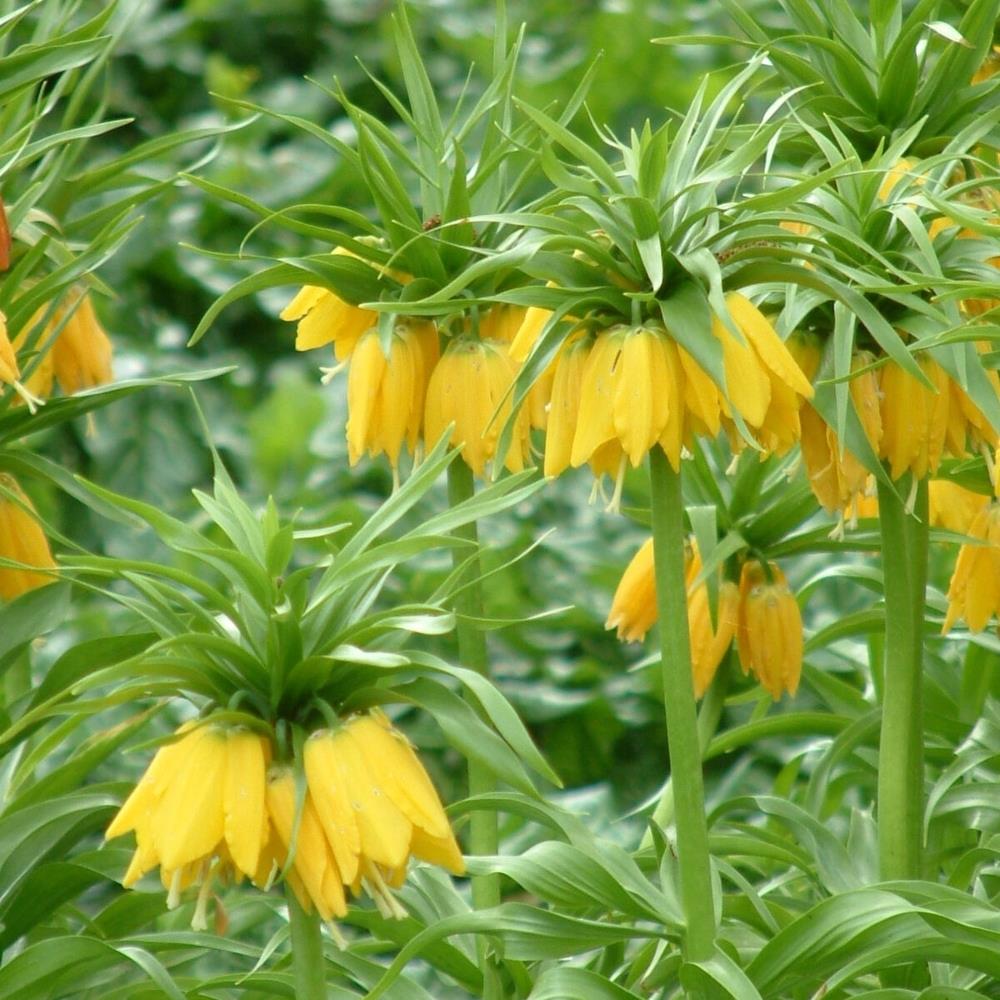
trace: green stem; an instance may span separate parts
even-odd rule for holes
[[[879,482],[879,512],[882,546],[885,610],[885,635],[882,712],[877,793],[880,871],[884,880],[918,879],[922,873],[923,784],[924,780],[922,681],[923,617],[927,570],[928,525],[927,520],[927,481],[919,482],[912,513],[906,510],[898,492]],[[905,495],[909,484],[901,479],[895,486]]]
[[[730,677],[729,662],[731,654],[726,654],[698,709],[697,723],[701,756],[703,761],[707,747],[717,731],[725,704],[725,699]],[[668,778],[661,791],[660,798],[652,815],[653,821],[661,828],[665,828],[673,823],[675,814],[672,776]],[[640,850],[653,846],[653,839],[651,833],[647,830],[640,844]]]
[[[285,891],[289,911],[293,968],[296,1000],[326,1000],[327,994],[325,968],[320,921],[317,913],[305,913],[290,885],[286,881]]]
[[[457,616],[456,628],[460,659],[464,665],[487,677],[489,672],[485,634],[474,623],[473,619],[481,618],[483,613],[483,598],[478,578],[480,574],[479,560],[475,558],[467,566],[459,585],[468,584],[456,595],[455,608]],[[493,811],[477,810],[470,817],[469,852],[476,855],[496,855],[499,843],[497,817]],[[472,472],[460,457],[448,467],[448,493],[450,506],[454,507],[474,496],[475,487]],[[496,875],[481,875],[472,877],[473,902],[477,909],[492,907],[500,903],[500,885]],[[493,773],[482,764],[470,759],[468,763],[469,794],[473,796],[496,791]],[[478,546],[478,530],[474,521],[454,530],[455,535]],[[468,549],[454,549],[453,557],[456,566],[468,557]]]
[[[684,566],[684,515],[680,474],[672,469],[660,448],[651,449],[649,466],[652,503],[652,528],[664,702],[675,813],[677,848],[681,880],[681,893],[686,921],[685,952],[688,959],[698,961],[710,958],[714,950],[715,923],[698,726],[690,658]]]
[[[455,597],[456,628],[460,659],[464,665],[485,676],[490,676],[485,635],[473,622],[483,616],[483,603],[478,556],[470,561],[458,583],[462,588]],[[476,810],[470,815],[469,850],[472,855],[496,855],[499,850],[498,816],[494,811]],[[474,497],[475,486],[471,469],[458,457],[448,468],[448,494],[450,507],[454,507]],[[472,905],[478,910],[487,909],[501,904],[500,877],[493,874],[471,876]],[[477,953],[484,980],[482,996],[488,1000],[501,1000],[503,991],[496,962],[489,957],[487,942],[481,938],[477,940]],[[468,758],[468,788],[470,796],[492,793],[497,789],[494,774],[480,762]],[[474,520],[454,531],[456,536],[478,547],[478,529]],[[456,567],[468,558],[468,550],[464,547],[453,551],[453,560]]]

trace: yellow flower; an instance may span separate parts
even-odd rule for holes
[[[995,449],[1000,441],[996,431],[979,408],[957,382],[949,378],[951,397],[949,404],[948,426],[946,435],[948,452],[955,457],[965,457],[970,449],[978,453],[985,447]],[[985,373],[995,394],[1000,397],[1000,373],[993,369],[987,368]],[[990,349],[988,342],[980,341],[976,343],[977,351],[984,353]]]
[[[162,747],[107,829],[108,840],[134,831],[137,847],[122,883],[128,887],[157,865],[172,908],[189,885],[201,884],[193,925],[203,929],[213,881],[247,878],[265,890],[282,870],[303,907],[329,921],[346,914],[346,888],[358,895],[365,888],[386,916],[406,915],[389,890],[402,884],[411,856],[442,866],[456,874],[464,873],[464,862],[437,793],[411,746],[380,711],[351,718],[334,731],[316,731],[305,742],[302,764],[306,787],[298,789],[294,767],[285,764],[271,765],[271,740],[247,729],[204,723],[183,725],[172,742]]]
[[[213,880],[257,876],[261,853],[268,841],[269,830],[265,797],[265,775],[271,752],[268,739],[250,730],[207,723],[182,727],[177,739],[158,750],[145,774],[108,827],[107,840],[135,831],[137,847],[122,883],[128,888],[153,867],[159,866],[163,885],[169,889],[168,906],[178,904],[181,891],[191,884],[202,885],[192,926],[205,928],[205,912]]]
[[[516,376],[516,367],[510,359],[508,345],[501,342],[459,338],[451,341],[433,370],[427,390],[425,410],[425,436],[429,445],[436,443],[453,422],[450,443],[462,447],[462,457],[476,475],[483,476],[487,461],[493,461],[495,472],[501,457],[495,455],[500,432],[511,413],[511,387]],[[527,410],[523,407],[515,417],[510,447],[501,462],[511,471],[521,471],[529,457],[530,429]]]
[[[309,798],[339,874],[356,895],[365,887],[385,915],[398,916],[401,911],[387,887],[402,884],[410,856],[438,864],[456,874],[464,873],[464,862],[437,793],[411,746],[380,711],[355,717],[335,731],[323,730],[313,733],[306,742],[303,756]]]
[[[798,439],[798,409],[802,402],[797,398],[811,399],[815,391],[793,356],[767,319],[751,302],[737,291],[726,295],[726,304],[732,320],[745,342],[740,343],[718,317],[713,317],[713,334],[721,342],[729,403],[752,428],[767,427],[767,440],[761,441],[769,449],[768,439],[773,443]]]
[[[508,354],[517,369],[523,361],[533,342],[527,344],[527,350],[516,349],[518,344],[524,345],[523,331],[537,321],[533,313],[545,313],[534,332],[536,336],[550,314],[546,311],[509,305],[500,305],[489,308],[479,320],[479,335],[481,339],[501,341],[509,345]],[[548,412],[556,364],[554,359],[532,384],[525,401],[530,427],[544,430],[547,426]]]
[[[569,467],[573,440],[579,415],[583,375],[593,342],[586,337],[578,337],[565,343],[555,359],[545,441],[544,474],[549,477],[558,475]]]
[[[625,642],[641,642],[658,618],[653,555],[653,541],[650,537],[639,549],[626,568],[616,589],[605,626],[608,630],[616,627],[618,639]],[[690,562],[690,553],[686,561],[686,572]]]
[[[686,551],[685,572],[687,590],[689,638],[695,696],[700,698],[708,688],[732,640],[736,627],[739,592],[735,584],[730,581],[720,582],[715,626],[713,629],[707,582],[695,583],[702,571],[702,563],[696,546],[692,543]],[[605,628],[616,628],[619,641],[641,641],[658,618],[653,557],[653,542],[650,538],[640,548],[627,567],[616,590]]]
[[[978,511],[965,533],[977,540],[977,544],[965,544],[961,546],[948,590],[948,607],[941,633],[947,633],[959,618],[964,618],[969,628],[977,632],[985,628],[991,616],[1000,613],[1000,503],[994,502]]]
[[[685,409],[685,442],[692,435],[697,434],[714,437],[719,433],[723,411],[726,405],[719,389],[711,378],[685,349],[677,344],[677,351],[684,385],[683,398]]]
[[[801,411],[802,453],[812,491],[827,511],[844,513],[855,507],[868,491],[870,473],[855,455],[843,445],[835,431],[826,424],[813,407],[807,404]],[[849,384],[849,393],[856,414],[874,452],[878,455],[883,435],[879,385],[876,371],[869,368],[875,357],[868,352],[860,351],[853,356],[851,368],[854,375]]]
[[[803,654],[803,630],[800,610],[781,570],[773,564],[768,564],[767,571],[758,561],[749,561],[743,566],[739,589],[738,621],[736,630],[739,658],[744,674],[750,670],[776,701],[786,691],[795,696],[800,679]]]
[[[22,382],[20,369],[17,357],[18,350],[23,342],[23,336],[15,338],[12,343],[9,338],[5,315],[0,311],[0,389],[6,384],[12,386],[20,400],[26,404],[33,413],[46,394],[45,385],[32,376]]]
[[[86,291],[77,290],[73,300],[58,308],[49,325],[59,324],[69,314],[50,351],[54,374],[64,394],[71,395],[80,390],[107,383],[112,380],[112,347],[110,339],[98,320],[89,295]]]
[[[586,359],[581,376],[579,408],[570,456],[570,464],[577,467],[589,461],[602,446],[617,440],[631,465],[636,468],[654,445],[660,444],[674,467],[678,468],[684,415],[682,374],[676,346],[663,328],[619,326],[598,335]]]
[[[363,309],[343,300],[332,291],[322,286],[304,285],[279,315],[282,320],[297,321],[295,349],[299,351],[314,349],[332,343],[337,360],[342,361],[349,357],[362,334],[377,323],[378,315],[375,311]],[[339,247],[332,251],[335,255],[353,255],[343,248]]]
[[[979,512],[988,504],[989,500],[987,496],[964,488],[950,481],[934,479],[929,482],[929,522],[931,526],[938,527],[961,534],[968,534],[971,524]]]
[[[911,471],[917,480],[935,473],[943,453],[948,426],[950,400],[952,395],[950,381],[940,365],[925,354],[916,361],[935,389],[926,388],[891,359],[883,366],[880,383],[881,393],[881,418],[883,433],[879,451],[880,457],[889,460],[891,479],[897,479],[907,471]]]
[[[539,307],[532,306],[526,309],[519,325],[511,341],[511,356],[519,364],[525,360],[536,342],[542,330],[552,315],[552,311]]]
[[[355,465],[365,452],[372,456],[385,453],[395,471],[404,440],[412,455],[416,448],[422,428],[427,385],[438,358],[438,334],[434,324],[426,321],[411,320],[398,323],[391,337],[389,356],[384,355],[378,330],[373,328],[361,337],[351,357],[348,378],[348,407],[347,436],[350,464]]]
[[[346,915],[347,909],[343,878],[316,810],[312,796],[308,792],[304,797],[301,808],[296,816],[296,791],[294,773],[289,767],[272,768],[267,780],[267,810],[280,844],[280,865],[284,868],[289,854],[294,854],[292,866],[285,874],[302,907],[309,913],[315,908],[325,922]]]
[[[6,475],[0,475],[0,557],[40,569],[55,569],[56,565],[47,540],[30,501],[13,478]],[[55,578],[52,574],[23,569],[0,567],[0,600],[11,600],[28,591],[53,582]]]

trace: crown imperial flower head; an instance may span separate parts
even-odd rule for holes
[[[205,722],[183,726],[173,741],[159,748],[145,774],[106,830],[108,840],[134,831],[137,847],[122,883],[127,887],[158,865],[170,907],[178,904],[182,890],[193,884],[201,885],[193,925],[206,927],[205,911],[213,882],[246,879],[265,889],[282,870],[303,907],[329,921],[346,914],[348,889],[356,895],[367,890],[384,915],[398,917],[405,914],[390,890],[401,885],[411,856],[437,864],[456,874],[464,873],[464,862],[437,793],[412,747],[378,710],[313,733],[305,741],[299,772],[292,763],[272,763],[272,737],[251,729]],[[304,774],[304,795],[299,790],[297,773]]]

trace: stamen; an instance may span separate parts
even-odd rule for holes
[[[335,945],[340,950],[347,950],[349,943],[340,930],[337,924],[332,921],[328,921],[325,925],[326,929]]]
[[[168,910],[174,910],[180,903],[181,882],[183,871],[183,867],[177,867],[173,872],[171,876],[170,887],[167,899],[167,906]]]
[[[208,929],[207,908],[213,882],[215,865],[210,865],[205,861],[202,865],[201,883],[198,894],[196,905],[191,922],[192,929],[198,931],[204,931]]]
[[[625,475],[627,456],[623,453],[620,459],[618,471],[616,476],[614,490],[610,500],[605,508],[605,513],[620,513],[621,501]]]
[[[14,380],[12,384],[15,390],[25,403],[30,413],[34,414],[40,406],[44,406],[44,400],[30,392],[21,382]]]
[[[320,366],[321,378],[321,384],[326,385],[330,383],[340,372],[348,367],[349,361],[346,360],[334,366],[330,367]]]

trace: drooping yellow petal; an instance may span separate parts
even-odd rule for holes
[[[713,315],[712,332],[722,345],[723,361],[728,401],[747,423],[758,428],[764,421],[771,398],[770,381],[755,352],[747,343],[740,343],[719,318]]]
[[[686,350],[678,345],[677,350],[684,378],[684,404],[689,414],[703,424],[708,434],[713,437],[718,434],[721,424],[720,392],[712,379]]]
[[[0,473],[0,556],[40,570],[56,568],[46,536],[34,513],[33,505],[13,477]],[[56,575],[31,570],[0,567],[0,600],[11,600],[30,590],[55,582]]]
[[[263,737],[249,730],[229,729],[226,738],[226,751],[227,757],[223,795],[224,836],[233,864],[249,878],[257,871],[262,844],[265,840],[267,820],[265,799],[266,789],[266,754]]]
[[[396,868],[404,864],[409,852],[409,843],[412,831],[412,823],[392,801],[386,791],[369,770],[361,748],[345,728],[331,736],[335,767],[352,807],[360,836],[361,853],[372,861],[390,868]]]
[[[539,307],[529,307],[524,314],[522,320],[511,341],[510,346],[511,358],[518,363],[523,362],[527,357],[553,312]]]
[[[605,626],[607,629],[616,628],[618,638],[625,642],[641,641],[657,619],[657,613],[652,537],[641,546],[626,568],[615,592]]]
[[[392,801],[415,825],[434,838],[447,838],[451,836],[451,828],[438,795],[424,768],[403,736],[370,716],[360,716],[348,723],[347,728],[352,738],[360,746],[369,770]]]
[[[586,360],[583,370],[580,392],[580,403],[571,453],[571,465],[577,467],[587,462],[595,451],[606,443],[617,438],[614,419],[615,405],[616,371],[626,333],[625,328],[616,328],[598,335]]]
[[[161,859],[161,867],[174,870],[213,853],[224,837],[223,791],[227,759],[225,736],[216,726],[202,726],[184,741],[184,752],[178,754],[176,768],[154,807],[151,825],[156,849]]]
[[[544,473],[547,477],[559,475],[570,465],[572,446],[579,414],[583,373],[591,347],[589,340],[581,339],[567,345],[557,357],[545,442]]]
[[[726,304],[735,323],[765,365],[788,387],[806,399],[811,399],[814,393],[813,387],[767,318],[746,298],[738,292],[731,292],[726,297]]]
[[[465,864],[460,850],[454,838],[450,833],[445,837],[433,837],[418,827],[414,827],[410,847],[410,853],[415,857],[433,864],[437,864],[456,875],[462,875],[465,871]]]
[[[638,466],[662,430],[663,423],[657,426],[651,379],[655,342],[654,335],[649,331],[640,329],[631,332],[622,339],[620,353],[613,371],[613,423],[614,431],[633,467]],[[665,393],[658,398],[665,401]]]
[[[351,357],[348,375],[348,418],[346,430],[351,465],[356,464],[363,455],[372,432],[372,422],[381,391],[382,381],[386,371],[387,363],[377,330],[373,329],[361,338]]]
[[[361,844],[360,833],[346,785],[340,775],[331,734],[320,730],[305,741],[304,764],[308,788],[319,819],[345,883],[352,883],[357,876]]]
[[[661,371],[654,365],[653,371],[652,390],[655,400],[662,396],[662,406],[666,413],[666,418],[659,436],[659,444],[675,471],[679,471],[685,429],[684,390],[684,375],[678,349],[674,341],[663,336],[659,341],[659,347],[664,365]]]
[[[80,292],[74,302],[65,307],[73,310],[52,348],[51,353],[54,374],[64,394],[70,395],[78,391],[107,383],[112,380],[112,347],[110,339],[98,320],[88,292]]]

